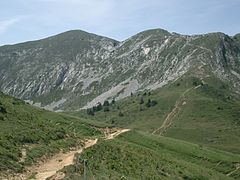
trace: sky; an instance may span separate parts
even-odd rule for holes
[[[240,33],[240,0],[0,0],[0,45],[11,44],[44,38],[50,36],[64,32],[69,30],[78,29],[112,38],[120,41],[124,40],[137,33],[149,29],[160,28],[165,29],[171,32],[175,32],[183,34],[201,34],[211,32],[223,32],[231,36]]]

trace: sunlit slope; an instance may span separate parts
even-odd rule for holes
[[[37,161],[40,158],[49,156],[63,149],[64,150],[74,146],[81,145],[84,139],[101,134],[90,126],[85,123],[82,123],[80,120],[44,110],[39,109],[31,106],[22,101],[0,93],[0,125],[1,129],[0,134],[0,174],[8,172],[5,170],[10,170],[10,172],[21,172],[25,166]],[[23,151],[26,151],[26,156],[24,155]]]
[[[240,175],[239,171],[235,171],[239,161],[240,161],[240,156],[213,149],[206,148],[201,146],[170,138],[151,135],[142,132],[134,131],[130,131],[113,140],[107,141],[103,141],[85,151],[79,158],[82,159],[86,159],[88,163],[87,171],[87,177],[90,179],[94,177],[97,179],[220,179],[224,180],[231,179],[238,179]],[[83,163],[79,163],[65,168],[64,172],[67,172],[65,179],[77,179],[83,176]]]
[[[167,136],[199,144],[218,148],[224,150],[239,153],[240,151],[240,101],[239,96],[232,91],[228,84],[224,83],[213,75],[204,77],[198,77],[189,72],[171,84],[152,92],[141,92],[137,93],[132,96],[121,101],[118,101],[114,104],[110,104],[109,109],[111,110],[104,112],[104,110],[95,112],[94,115],[89,115],[84,111],[70,113],[75,115],[109,123],[118,126],[126,127],[144,131],[150,133]],[[149,103],[156,102],[158,104],[151,105],[149,108]]]

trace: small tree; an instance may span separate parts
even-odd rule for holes
[[[94,114],[93,110],[89,108],[88,110],[87,108],[87,114],[90,115],[94,116]]]
[[[101,111],[102,109],[102,104],[99,102],[96,107],[96,111]]]
[[[103,104],[103,106],[109,106],[109,101],[107,100],[105,100]]]
[[[152,100],[151,102],[151,106],[153,106],[157,105],[157,101],[156,100]]]
[[[157,103],[157,101],[149,99],[148,98],[148,102],[146,104],[147,107],[152,107],[156,105]]]
[[[115,104],[115,102],[116,102],[114,98],[113,97],[111,104]]]
[[[92,109],[93,112],[96,112],[97,110],[97,106],[93,106]]]
[[[140,103],[140,104],[144,104],[144,102],[143,98],[141,98]]]
[[[148,101],[146,104],[147,107],[151,107],[151,100],[149,98]]]

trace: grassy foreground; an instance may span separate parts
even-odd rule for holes
[[[231,179],[236,179],[240,178],[240,171],[233,172],[240,161],[240,156],[214,149],[204,147],[194,144],[170,138],[151,135],[137,131],[131,131],[121,135],[116,139],[107,141],[103,141],[83,152],[80,156],[81,159],[88,159],[87,174],[88,179],[95,177],[95,179],[174,179],[220,179],[224,180]],[[63,171],[66,173],[65,179],[72,180],[77,179],[81,179],[83,174],[83,163],[67,166]]]

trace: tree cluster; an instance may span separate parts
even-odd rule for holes
[[[115,104],[116,103],[115,100],[114,98],[111,102],[110,104],[108,100],[105,100],[103,104],[102,105],[99,101],[97,105],[92,107],[92,108],[87,109],[87,114],[90,115],[95,115],[95,113],[104,110],[102,111],[106,112],[110,111],[110,107],[109,109],[110,106]]]

